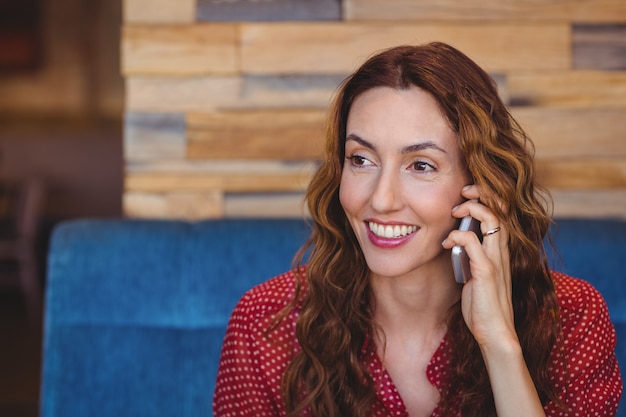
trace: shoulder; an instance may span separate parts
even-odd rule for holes
[[[299,271],[289,271],[274,277],[248,290],[241,298],[237,304],[233,312],[233,318],[237,318],[242,319],[249,324],[260,321],[268,322],[266,320],[272,319],[289,305],[295,298],[298,282],[304,282],[305,269],[303,268]]]
[[[295,331],[296,318],[299,314],[299,303],[294,303],[298,281],[304,281],[304,270],[302,272],[290,271],[272,278],[248,290],[239,301],[232,313],[223,342],[214,397],[214,405],[215,415],[260,416],[277,415],[282,406],[280,395],[281,376],[292,357],[299,348]],[[284,411],[280,411],[279,415],[284,415]]]
[[[610,319],[608,309],[602,295],[588,282],[559,273],[552,273],[559,307],[560,320],[562,329],[561,342],[553,352],[555,354],[550,370],[551,378],[567,407],[577,411],[576,415],[614,415],[622,392],[622,382],[615,354],[616,342],[616,333]],[[563,415],[563,409],[550,402],[546,407],[547,415]]]
[[[596,288],[587,281],[558,272],[552,272],[552,276],[555,284],[555,291],[559,306],[562,311],[573,313],[585,311],[594,314],[606,309],[606,304],[604,298]]]
[[[584,280],[572,277],[562,273],[552,272],[555,287],[555,291],[560,311],[561,321],[566,342],[572,342],[580,337],[587,337],[591,334],[597,340],[605,340],[611,347],[615,342],[615,332],[611,323],[607,306],[603,297],[593,285]],[[589,329],[594,329],[590,334]]]

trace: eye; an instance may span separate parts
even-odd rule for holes
[[[353,154],[355,155],[351,155],[346,158],[347,159],[351,162],[351,165],[356,167],[369,166],[373,165],[373,163],[366,158],[357,154]]]
[[[422,161],[416,161],[411,165],[411,169],[416,170],[414,171],[425,172],[433,171],[435,170],[434,166],[426,162]]]

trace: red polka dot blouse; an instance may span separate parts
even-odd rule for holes
[[[292,300],[295,290],[295,275],[290,272],[271,279],[247,292],[233,311],[223,345],[213,402],[215,417],[266,417],[285,416],[280,393],[281,377],[289,361],[299,349],[295,333],[295,325],[298,314],[297,308],[286,317],[272,334],[272,340],[268,339],[266,332],[276,314]],[[614,416],[622,391],[622,382],[615,354],[616,336],[603,298],[589,283],[558,273],[553,273],[565,340],[564,353],[550,369],[551,377],[569,412],[549,403],[545,406],[546,416]],[[378,401],[372,411],[372,416],[387,416],[408,417],[403,401],[376,353],[372,352],[365,360],[376,386]],[[427,375],[432,384],[441,391],[452,347],[446,335],[427,366]],[[435,409],[431,416],[439,416],[439,410]]]

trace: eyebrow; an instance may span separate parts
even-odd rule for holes
[[[404,147],[401,151],[402,154],[408,154],[419,151],[427,149],[433,149],[447,154],[446,150],[445,150],[432,141],[426,141]],[[346,142],[352,140],[376,152],[376,146],[366,140],[355,134],[349,134],[346,138]]]

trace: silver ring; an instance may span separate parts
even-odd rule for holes
[[[500,227],[496,227],[492,229],[491,229],[484,233],[483,232],[483,237],[484,237],[495,234],[496,233],[500,231]]]

